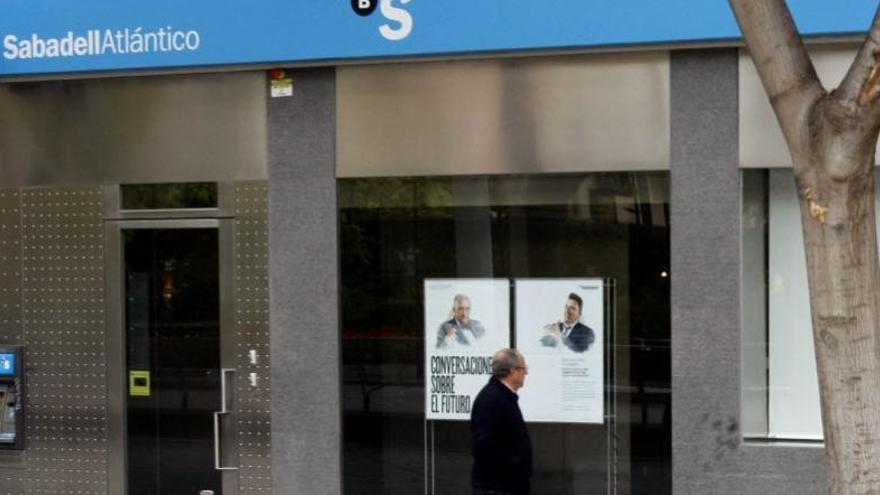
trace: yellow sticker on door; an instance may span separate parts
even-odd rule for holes
[[[151,395],[150,386],[150,371],[146,370],[131,370],[129,373],[129,395],[132,396],[147,397]]]

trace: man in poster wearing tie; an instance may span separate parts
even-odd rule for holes
[[[579,321],[582,314],[583,301],[581,297],[575,293],[570,293],[565,304],[563,321],[549,324],[544,326],[545,335],[540,340],[541,346],[558,348],[564,346],[576,353],[582,353],[588,350],[595,340],[595,334],[592,329]]]
[[[453,299],[452,318],[442,323],[438,330],[436,347],[439,349],[453,347],[457,345],[462,346],[468,346],[483,337],[485,330],[482,324],[478,321],[470,318],[471,304],[470,298],[464,294],[456,294]]]

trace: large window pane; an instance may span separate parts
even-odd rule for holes
[[[822,435],[817,374],[813,346],[805,259],[798,198],[792,174],[789,169],[743,171],[743,304],[742,308],[743,342],[743,423],[745,436],[755,438],[822,440]]]
[[[823,440],[818,385],[809,302],[809,297],[799,200],[791,169],[769,169],[743,171],[743,267],[742,271],[743,399],[743,429],[745,436],[755,438]]]
[[[616,347],[612,350],[618,374],[613,389],[617,405],[617,428],[609,438],[609,429],[603,425],[529,424],[535,452],[534,493],[570,494],[595,493],[616,476],[620,488],[631,493],[670,494],[670,411],[668,178],[664,173],[567,175],[563,176],[362,179],[340,180],[340,207],[344,405],[344,478],[346,494],[383,494],[422,493],[451,494],[469,493],[471,458],[468,422],[425,421],[423,280],[427,278],[543,278],[608,277],[616,281]]]

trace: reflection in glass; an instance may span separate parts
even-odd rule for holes
[[[198,208],[215,208],[218,204],[218,199],[217,183],[211,182],[204,183],[180,183],[158,184],[128,184],[120,186],[121,194],[121,209],[126,210],[173,209]]]
[[[135,377],[127,395],[128,495],[192,495],[208,489],[220,494],[220,479],[214,467],[213,450],[213,412],[220,409],[219,354],[219,336],[218,233],[216,229],[134,229],[123,231],[124,257],[127,372],[140,372],[138,376],[149,375],[148,380]],[[149,383],[149,392],[145,395],[142,388]]]
[[[344,408],[344,487],[346,495],[424,493],[427,461],[436,476],[428,480],[430,494],[468,494],[471,462],[468,422],[424,422],[423,279],[428,278],[611,277],[617,281],[616,343],[618,420],[616,447],[618,489],[625,493],[665,494],[671,492],[670,351],[668,180],[665,173],[620,173],[564,176],[356,179],[340,181],[339,207],[341,247]],[[604,425],[529,424],[536,457],[532,493],[561,494],[604,493],[607,476],[607,460],[612,450]]]

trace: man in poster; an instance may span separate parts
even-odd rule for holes
[[[545,335],[540,339],[541,345],[547,347],[557,347],[564,346],[576,353],[582,353],[588,350],[595,340],[595,333],[591,328],[580,322],[582,314],[583,302],[581,297],[575,293],[570,293],[566,302],[562,321],[549,324],[544,326]]]
[[[436,347],[439,349],[450,347],[455,345],[468,346],[483,337],[485,330],[482,324],[478,321],[470,318],[471,304],[470,298],[464,294],[456,294],[453,299],[452,315],[451,319],[442,323],[438,329]]]

